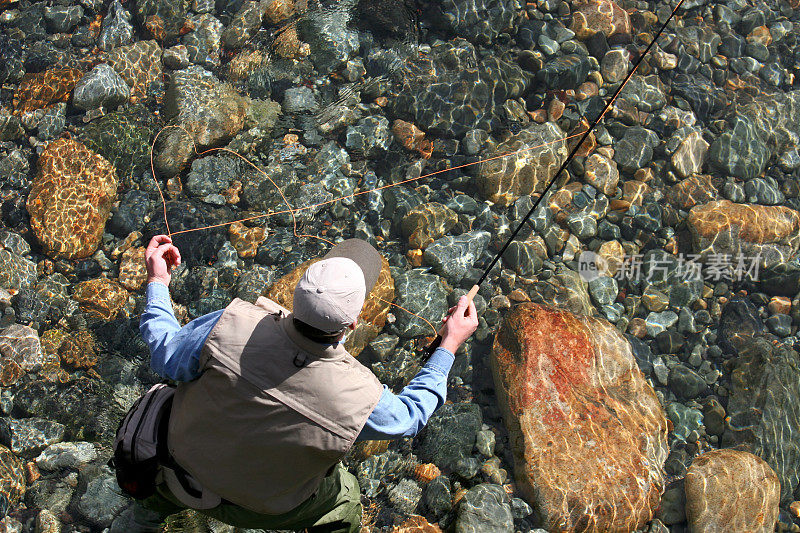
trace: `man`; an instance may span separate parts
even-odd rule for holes
[[[152,352],[151,367],[160,375],[181,382],[175,394],[168,427],[168,449],[182,476],[166,474],[155,495],[136,503],[131,513],[115,522],[112,531],[156,531],[167,516],[189,507],[239,528],[306,529],[316,532],[358,532],[361,516],[359,482],[338,462],[355,441],[395,439],[414,436],[445,401],[447,377],[457,349],[478,327],[475,305],[464,296],[445,319],[441,344],[419,372],[397,396],[343,349],[345,335],[356,327],[359,313],[382,268],[379,253],[364,241],[352,239],[339,244],[305,272],[294,292],[293,314],[262,296],[255,305],[236,298],[226,309],[202,316],[181,327],[174,316],[168,292],[172,267],[180,264],[180,253],[167,235],[153,237],[145,253],[148,274],[145,309],[139,327]]]

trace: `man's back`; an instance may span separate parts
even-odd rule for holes
[[[308,341],[295,330],[291,319],[269,314],[275,304],[261,297],[257,306],[237,299],[228,306],[204,345],[200,362],[203,373],[197,380],[181,385],[177,391],[171,416],[168,442],[172,456],[205,487],[250,510],[275,514],[288,511],[310,496],[326,473],[352,445],[381,396],[382,388],[375,376],[347,353],[342,344],[328,346]]]

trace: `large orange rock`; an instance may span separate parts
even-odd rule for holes
[[[764,460],[748,452],[731,449],[709,451],[695,458],[685,476],[686,512],[691,530],[706,533],[746,532],[759,533],[770,533],[774,531],[779,512],[780,484],[777,474]]]
[[[394,281],[390,273],[388,261],[383,257],[382,269],[374,287],[364,304],[355,330],[351,332],[346,341],[345,346],[349,353],[355,357],[379,334],[385,324],[390,305],[394,298]],[[290,310],[293,306],[293,295],[296,284],[310,265],[322,259],[317,258],[302,263],[291,272],[278,280],[268,291],[266,296]]]
[[[692,234],[694,251],[704,256],[726,254],[733,257],[739,254],[749,258],[761,255],[761,266],[771,266],[785,261],[798,252],[800,245],[800,213],[785,206],[768,206],[752,204],[737,204],[725,199],[706,203],[692,208],[687,219],[687,224]]]
[[[116,198],[117,178],[115,169],[108,161],[76,141],[68,139],[58,139],[48,144],[39,158],[39,172],[32,185],[27,202],[27,208],[31,217],[31,225],[46,254],[54,258],[78,259],[88,257],[97,249],[113,203]]]
[[[532,303],[522,303],[511,310],[497,333],[493,348],[492,363],[496,391],[509,435],[515,462],[516,483],[524,496],[539,512],[547,530],[560,532],[635,531],[651,520],[659,504],[664,485],[663,467],[668,451],[666,417],[654,391],[638,368],[627,341],[614,326],[603,320],[542,307]]]

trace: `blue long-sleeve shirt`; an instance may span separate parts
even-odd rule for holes
[[[190,381],[200,376],[199,360],[201,348],[224,310],[210,313],[195,319],[181,327],[174,315],[167,286],[158,282],[150,282],[146,289],[147,302],[140,321],[140,332],[151,349],[151,365],[154,371],[163,377],[182,382]],[[445,402],[447,377],[454,360],[454,354],[440,347],[433,354],[421,370],[399,394],[394,394],[384,384],[381,398],[369,417],[357,440],[387,440],[414,436],[422,429],[432,414]]]

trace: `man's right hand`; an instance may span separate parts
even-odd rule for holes
[[[476,330],[478,326],[478,321],[477,312],[474,303],[464,295],[459,300],[456,306],[450,309],[450,313],[444,320],[444,325],[442,329],[442,339],[440,347],[444,348],[454,354],[463,342],[467,340]]]

